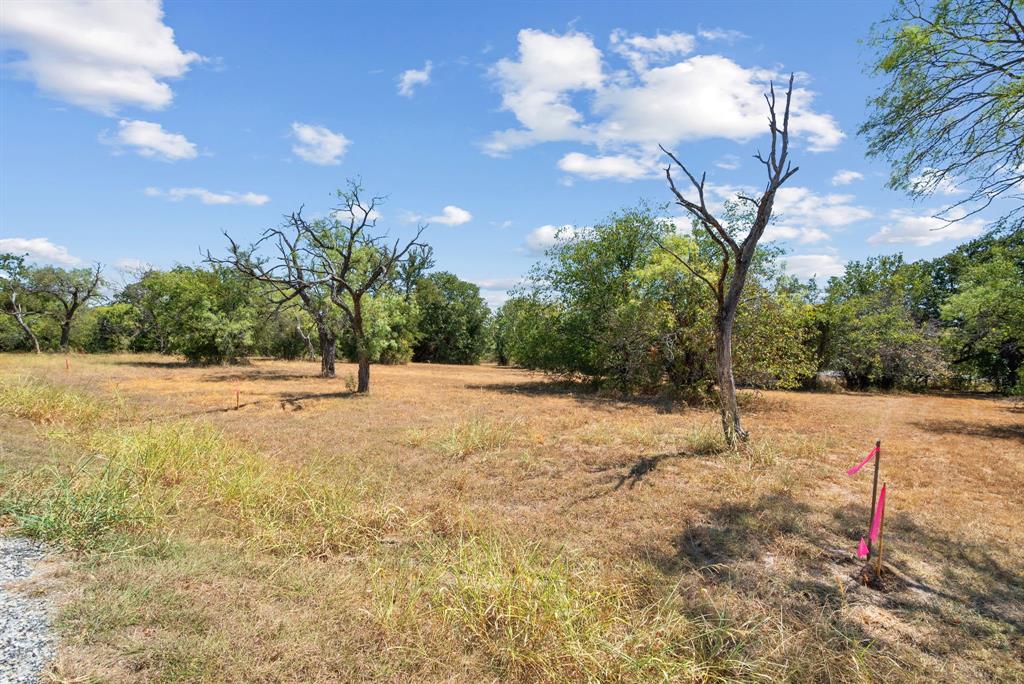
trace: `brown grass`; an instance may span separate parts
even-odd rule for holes
[[[318,380],[312,363],[259,361],[248,367],[194,368],[156,356],[72,357],[70,373],[59,357],[8,355],[0,359],[0,487],[14,518],[23,522],[44,506],[56,540],[109,535],[75,563],[73,598],[63,607],[60,677],[96,674],[116,680],[315,681],[690,681],[741,680],[848,681],[1010,681],[1023,677],[1024,575],[1024,414],[1010,402],[986,397],[765,392],[744,402],[754,442],[738,454],[721,449],[715,414],[651,401],[621,401],[547,383],[535,374],[491,367],[429,366],[373,367],[373,395],[358,398],[345,389],[343,366],[336,381]],[[867,525],[870,473],[849,479],[844,472],[878,437],[883,441],[883,474],[891,493],[886,519],[887,562],[898,583],[886,594],[858,586],[852,551]],[[128,524],[93,514],[94,502],[121,501],[151,507]],[[92,452],[104,454],[131,478],[89,466],[77,476],[72,467]]]

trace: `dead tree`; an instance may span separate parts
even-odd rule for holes
[[[44,312],[41,307],[34,307],[25,302],[31,295],[28,286],[29,269],[24,262],[24,257],[10,254],[0,254],[0,293],[2,293],[2,311],[13,318],[31,342],[37,355],[42,352],[38,338],[28,323],[29,317],[39,315]]]
[[[363,298],[392,277],[397,266],[404,260],[411,249],[424,246],[418,241],[427,225],[420,224],[414,236],[404,244],[398,238],[392,242],[387,234],[375,234],[378,217],[377,208],[384,202],[384,197],[373,197],[367,202],[361,198],[362,186],[357,182],[350,181],[347,191],[338,190],[337,196],[341,204],[331,212],[330,217],[306,225],[304,231],[309,243],[308,252],[316,265],[318,275],[326,279],[331,300],[345,315],[351,327],[358,366],[357,393],[369,393],[371,350],[365,331]]]
[[[673,178],[671,162],[665,169],[665,175],[676,202],[694,218],[694,222],[706,231],[722,253],[715,273],[704,275],[701,268],[662,245],[660,246],[712,291],[716,306],[714,318],[716,373],[722,424],[726,440],[732,446],[747,439],[748,433],[743,429],[737,403],[732,354],[733,329],[742,294],[758,243],[771,219],[777,190],[798,170],[789,162],[789,123],[794,77],[790,75],[781,125],[777,117],[774,83],[766,96],[771,146],[767,158],[758,151],[754,157],[764,165],[767,171],[767,182],[759,198],[739,195],[738,200],[750,203],[757,211],[745,237],[738,242],[707,207],[705,193],[706,172],[698,180],[675,155],[662,147],[673,163],[685,174],[696,193],[696,200],[689,199],[677,187]]]
[[[268,285],[271,289],[271,300],[279,310],[296,303],[310,316],[317,330],[322,377],[329,378],[336,376],[335,365],[337,332],[330,319],[329,279],[320,273],[312,261],[309,236],[314,232],[304,217],[301,208],[288,216],[282,227],[266,229],[258,241],[243,249],[225,232],[229,245],[229,257],[222,259],[214,257],[207,251],[206,260],[210,263],[228,266],[257,281]],[[276,252],[273,258],[261,257],[256,252],[266,244],[272,244]],[[299,333],[309,342],[299,324]]]
[[[94,267],[68,270],[50,267],[36,269],[33,278],[33,292],[57,302],[58,310],[51,314],[58,320],[60,327],[60,348],[67,351],[70,341],[70,335],[73,321],[80,308],[88,302],[101,297],[101,288],[104,284],[101,265],[97,263]]]

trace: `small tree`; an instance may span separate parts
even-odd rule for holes
[[[301,208],[288,216],[283,227],[267,229],[257,241],[245,248],[241,247],[225,232],[229,245],[229,256],[225,259],[214,258],[208,251],[206,261],[229,266],[246,276],[269,286],[271,300],[278,309],[297,302],[313,321],[317,332],[322,377],[335,377],[335,363],[337,331],[331,322],[329,280],[318,273],[313,260],[315,255],[310,248],[312,229],[303,217]],[[271,258],[261,257],[256,253],[264,243],[273,245],[276,254]],[[300,322],[298,328],[300,335],[304,334]]]
[[[102,267],[97,263],[92,269],[88,268],[68,270],[52,267],[37,268],[33,276],[33,290],[58,304],[54,315],[60,326],[60,348],[65,350],[69,347],[72,322],[82,306],[95,299],[101,297],[100,289],[104,284],[102,277]]]
[[[41,353],[40,343],[37,336],[29,324],[29,318],[43,313],[43,308],[37,300],[33,301],[33,294],[30,286],[31,268],[25,264],[24,257],[11,254],[0,254],[0,295],[2,295],[2,312],[13,318],[32,344],[36,353]]]
[[[384,197],[373,197],[367,202],[361,197],[362,187],[358,182],[350,181],[347,190],[338,190],[337,196],[341,204],[332,211],[330,217],[309,223],[303,222],[301,230],[308,240],[306,251],[310,258],[318,278],[326,283],[331,301],[343,312],[350,325],[358,369],[357,393],[369,393],[370,367],[373,352],[367,333],[363,298],[382,286],[393,277],[396,268],[413,248],[424,246],[418,240],[427,226],[420,223],[413,238],[403,244],[401,240],[390,241],[387,234],[375,234],[378,217],[377,209],[384,201]]]
[[[721,254],[717,274],[705,274],[701,266],[661,245],[682,265],[710,289],[714,298],[716,309],[714,318],[716,373],[723,432],[730,446],[747,439],[748,433],[743,429],[738,408],[733,370],[733,330],[747,277],[755,256],[757,245],[771,219],[777,190],[798,170],[789,161],[789,120],[793,83],[792,74],[789,80],[781,123],[776,114],[776,98],[773,83],[766,97],[771,145],[767,159],[759,151],[755,156],[767,169],[767,183],[760,197],[739,196],[740,201],[747,202],[756,209],[747,235],[739,242],[708,209],[705,196],[706,173],[698,180],[673,153],[661,148],[687,177],[698,195],[696,201],[687,198],[675,184],[670,164],[665,170],[666,178],[678,205],[688,212],[715,243]]]

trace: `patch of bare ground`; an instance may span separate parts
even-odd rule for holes
[[[327,483],[367,478],[375,505],[401,512],[367,539],[316,557],[257,552],[215,534],[217,519],[205,519],[185,540],[167,531],[141,551],[86,558],[79,566],[83,599],[65,609],[63,625],[78,635],[61,656],[66,672],[90,658],[121,668],[124,679],[186,679],[196,673],[221,681],[329,681],[335,679],[474,681],[482,679],[644,681],[668,672],[677,680],[743,679],[1009,681],[1024,677],[1024,525],[1024,442],[1022,415],[1012,402],[991,397],[763,392],[747,399],[746,421],[755,441],[737,454],[720,448],[715,413],[660,401],[612,399],[515,369],[429,365],[373,366],[371,396],[356,397],[343,380],[355,367],[340,366],[337,380],[320,380],[315,363],[264,361],[237,367],[197,368],[157,356],[73,356],[68,371],[61,357],[0,356],[0,383],[22,377],[118,400],[137,425],[197,424],[222,429],[231,441],[283,467],[308,468]],[[869,472],[850,478],[844,471],[866,453],[881,438],[887,488],[885,590],[862,586],[854,549],[868,525]],[[599,651],[617,629],[590,635],[587,625],[615,625],[617,613],[638,631],[671,634],[669,615],[706,625],[695,651],[649,639],[617,645],[631,656],[627,666]],[[54,454],[27,420],[3,416],[3,466],[18,472]],[[557,628],[540,609],[519,621],[501,611],[539,605],[564,618]],[[659,670],[672,657],[706,666]],[[550,558],[571,559],[551,583]],[[598,580],[608,591],[591,597],[584,588]]]

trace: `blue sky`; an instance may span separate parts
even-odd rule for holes
[[[801,167],[779,198],[775,237],[786,244],[791,270],[801,276],[836,274],[846,260],[902,250],[909,258],[932,257],[984,230],[983,219],[969,219],[939,232],[933,213],[957,200],[956,186],[918,202],[884,188],[886,167],[864,159],[865,142],[856,134],[868,98],[881,84],[863,72],[870,55],[860,42],[889,9],[889,2],[669,3],[321,3],[83,2],[63,3],[5,2],[0,14],[3,65],[0,104],[0,249],[30,253],[36,260],[68,265],[100,261],[115,268],[143,262],[161,267],[198,261],[201,249],[223,249],[222,229],[247,242],[303,203],[310,215],[328,211],[333,190],[358,175],[369,192],[389,195],[379,225],[400,236],[424,220],[440,267],[481,285],[491,303],[528,270],[560,225],[586,226],[643,198],[656,205],[669,201],[656,144],[666,144],[694,169],[705,170],[717,201],[745,186],[761,185],[764,169],[750,156],[765,139],[763,90],[768,80],[796,71],[794,163]]]

